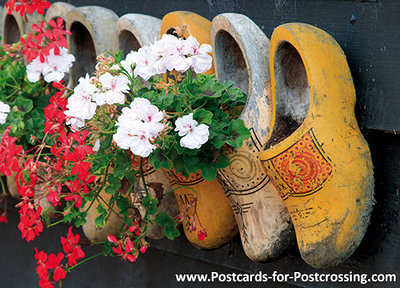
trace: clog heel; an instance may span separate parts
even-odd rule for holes
[[[335,40],[325,32],[308,24],[292,23],[282,25],[275,29],[271,39],[270,56],[271,83],[273,92],[274,116],[272,133],[260,156],[269,176],[279,190],[291,216],[295,229],[299,250],[304,261],[317,269],[336,265],[350,256],[358,246],[364,235],[368,225],[373,203],[374,180],[370,151],[359,129],[354,112],[356,98],[352,79],[345,55]]]
[[[189,188],[180,188],[174,191],[180,210],[186,206],[192,206],[186,211],[189,217],[182,222],[185,235],[189,242],[196,247],[204,249],[215,249],[227,243],[236,235],[238,231],[234,215],[229,202],[225,196],[224,191],[216,178],[210,182],[201,177],[200,171],[189,176],[191,177],[183,177],[172,169],[167,173],[173,188],[184,186]],[[210,32],[211,22],[198,14],[186,11],[178,11],[169,13],[163,17],[161,24],[161,35],[168,33],[173,34],[174,28],[183,24],[188,28],[185,31],[184,37],[187,38],[191,35],[197,39],[200,44],[206,43],[211,45],[210,36]],[[192,189],[196,191],[198,196],[197,200],[196,211],[199,218],[193,219],[194,208],[193,203],[196,196]],[[207,236],[203,241],[198,238],[202,225],[205,229]],[[204,74],[214,74],[214,69],[212,68]],[[194,220],[196,225],[192,225]]]
[[[239,230],[244,251],[248,257],[254,261],[264,261],[279,256],[294,242],[294,233],[289,214],[287,209],[277,190],[271,182],[264,169],[258,155],[267,139],[269,129],[271,129],[272,115],[270,80],[268,65],[269,61],[269,49],[270,41],[257,25],[245,15],[230,13],[225,13],[217,16],[213,19],[211,27],[211,38],[213,49],[216,75],[220,81],[233,81],[244,92],[248,94],[247,103],[239,117],[251,131],[251,138],[245,141],[241,148],[225,152],[231,162],[230,166],[218,171],[218,180],[222,183],[234,211]]]

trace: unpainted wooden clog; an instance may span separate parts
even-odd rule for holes
[[[217,16],[213,19],[211,27],[211,37],[216,74],[220,81],[233,81],[243,92],[248,94],[247,103],[239,117],[251,131],[251,138],[245,141],[241,148],[225,151],[231,162],[229,167],[219,170],[218,177],[224,188],[234,211],[238,225],[244,250],[248,257],[254,261],[264,261],[278,256],[284,252],[294,240],[294,232],[287,209],[277,190],[268,177],[258,156],[263,144],[267,141],[268,132],[271,128],[272,118],[271,91],[270,86],[269,63],[269,40],[261,30],[254,22],[244,15],[231,13],[225,13]]]
[[[78,84],[78,79],[85,76],[86,74],[94,72],[96,63],[97,56],[107,52],[116,53],[118,49],[117,28],[117,24],[119,17],[111,10],[97,6],[85,6],[70,10],[67,15],[67,30],[71,31],[71,35],[68,39],[69,48],[69,52],[75,56],[75,62],[71,69],[70,77],[71,81],[68,85],[72,87]]]
[[[32,27],[33,24],[39,24],[42,19],[42,16],[36,13],[32,14],[26,14],[27,22],[21,17],[19,13],[15,11],[10,15],[8,13],[8,9],[2,9],[2,44],[12,44],[18,42],[20,39],[20,37],[29,32],[33,32]]]
[[[119,18],[117,25],[117,31],[119,47],[119,50],[123,50],[125,56],[132,50],[136,51],[140,48],[144,46],[148,46],[154,43],[160,36],[161,20],[155,17],[150,16],[146,15],[133,13],[129,13],[124,15]]]

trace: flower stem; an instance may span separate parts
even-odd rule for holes
[[[49,228],[56,225],[64,222],[64,219],[60,220],[51,224],[47,226]]]
[[[2,190],[2,194],[6,194],[6,191],[4,183],[2,177],[0,177],[0,181]]]
[[[140,174],[142,179],[143,185],[147,196],[148,195],[149,195],[147,187],[144,176],[143,169],[143,159],[141,156],[139,162],[140,170]]]
[[[82,261],[71,267],[67,268],[67,270],[68,272],[75,268],[76,267],[86,262],[99,256],[105,255],[105,254],[104,250],[103,252],[99,253],[88,258]]]

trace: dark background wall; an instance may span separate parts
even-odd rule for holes
[[[399,209],[400,165],[400,139],[396,134],[400,129],[400,85],[398,80],[400,72],[400,2],[395,0],[371,0],[367,1],[339,0],[277,0],[273,1],[239,0],[214,0],[202,1],[164,0],[142,1],[72,0],[67,2],[77,6],[98,5],[112,9],[120,16],[127,13],[141,13],[161,18],[170,11],[181,10],[193,11],[211,20],[220,13],[233,12],[244,14],[250,18],[270,37],[274,28],[282,23],[293,22],[305,22],[323,29],[333,36],[341,46],[347,56],[357,92],[357,103],[356,112],[360,126],[370,146],[375,169],[376,188],[375,193],[376,202],[368,231],[360,246],[351,258],[337,267],[326,270],[314,270],[301,261],[297,248],[293,247],[289,253],[281,258],[267,263],[254,263],[247,259],[242,250],[239,238],[235,239],[223,248],[213,251],[202,251],[192,247],[184,237],[172,242],[168,240],[152,241],[152,245],[147,254],[139,258],[136,264],[124,263],[118,258],[104,258],[86,263],[68,275],[63,287],[188,287],[188,283],[180,286],[176,283],[174,273],[235,272],[270,272],[290,273],[297,271],[309,273],[314,272],[343,273],[351,271],[365,273],[397,273],[400,278],[400,221]],[[17,229],[17,214],[10,211],[10,224],[0,224],[0,287],[36,287],[38,279],[34,271],[34,247],[52,252],[60,250],[59,237],[66,234],[66,226],[47,230],[33,243],[27,244],[20,237],[20,233]],[[268,283],[262,287],[400,287],[400,279],[395,283],[368,284],[363,286],[353,283]],[[248,283],[246,287],[259,287],[254,283]],[[95,253],[96,248],[89,247],[90,253]],[[201,283],[189,287],[205,287]],[[228,286],[242,286],[232,283]],[[5,1],[1,0],[0,4],[4,6]]]

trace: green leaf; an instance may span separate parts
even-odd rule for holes
[[[205,180],[209,181],[213,181],[217,174],[217,169],[215,165],[209,165],[211,166],[203,165],[202,164],[201,169],[202,176]]]
[[[228,127],[228,131],[230,134],[229,138],[227,139],[226,143],[234,147],[235,148],[240,148],[242,145],[244,140],[248,139],[251,135],[249,130],[244,124],[243,120],[239,119],[235,119],[230,122]]]
[[[96,210],[98,214],[99,214],[95,220],[95,224],[97,228],[98,227],[103,228],[105,224],[108,215],[107,211],[101,203],[99,203]]]
[[[211,125],[212,121],[213,113],[204,109],[200,109],[196,111],[195,111],[193,115],[193,117],[198,123],[202,123],[207,125]]]
[[[125,197],[119,197],[116,202],[117,207],[120,209],[120,214],[125,215],[127,216],[130,205],[129,199]]]
[[[108,180],[109,186],[107,186],[105,192],[108,194],[113,194],[118,190],[121,188],[121,184],[120,179],[116,177],[113,175],[109,175],[107,179]]]
[[[142,205],[145,207],[148,214],[153,215],[157,213],[158,211],[157,204],[158,206],[158,199],[154,197],[149,196],[151,195],[146,195],[142,200]]]
[[[176,227],[176,223],[175,225],[166,225],[164,231],[166,237],[170,240],[174,240],[174,238],[181,236],[179,231]]]
[[[157,214],[155,220],[157,225],[158,224],[160,226],[164,226],[172,223],[176,221],[169,215],[168,215],[166,211],[164,211],[162,212]]]
[[[176,227],[177,227],[177,224],[175,220],[169,215],[164,211],[156,215],[156,219],[155,219],[157,224],[162,227],[165,226],[164,230],[165,234],[168,239],[172,240],[176,237],[180,236],[180,232],[179,231]]]
[[[87,212],[84,211],[84,212],[79,213],[75,219],[75,226],[78,227],[79,227],[85,224],[86,222]]]
[[[137,172],[134,170],[130,170],[126,173],[125,177],[131,185],[135,183],[136,182]]]
[[[30,112],[33,108],[33,104],[32,100],[26,98],[19,96],[21,97],[17,97],[14,103],[15,106],[17,106],[18,110],[19,111],[24,114]]]
[[[148,159],[150,164],[153,165],[154,169],[157,170],[161,168],[162,167],[166,169],[166,170],[170,170],[171,168],[171,162],[159,147],[151,153]]]

